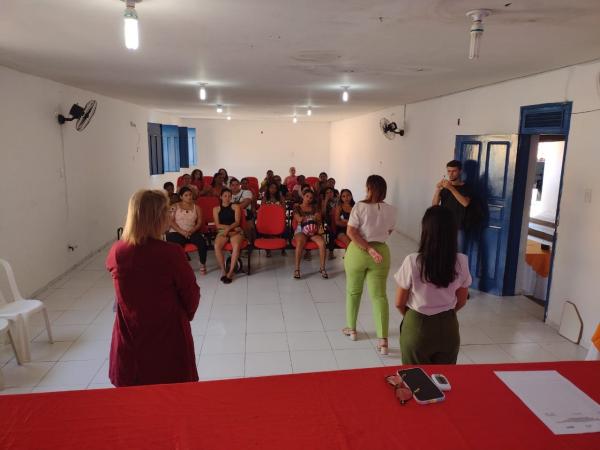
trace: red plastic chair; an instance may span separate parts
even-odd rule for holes
[[[176,188],[177,190],[181,187],[183,186],[183,175],[181,176],[179,176],[176,182]]]
[[[266,204],[259,209],[257,214],[256,227],[258,235],[271,236],[258,238],[254,242],[254,247],[258,249],[269,250],[278,250],[287,248],[287,243],[285,239],[281,237],[285,231],[286,220],[284,208],[280,206],[271,204]]]
[[[241,211],[241,215],[240,228],[245,229],[246,224],[246,220],[245,211]],[[248,268],[246,273],[249,275],[251,274],[251,251],[248,251],[247,258],[247,262]],[[249,245],[249,242],[245,237],[241,243],[240,250],[248,249]],[[232,243],[228,242],[224,245],[223,250],[230,253],[233,251]],[[241,259],[241,254],[240,257]]]
[[[216,197],[207,196],[205,197],[198,197],[196,203],[200,208],[202,212],[203,225],[200,232],[207,234],[214,234],[216,231],[214,223],[213,212],[213,208],[220,205],[220,199]]]
[[[203,181],[205,186],[210,186],[212,185],[213,177],[211,176],[203,176]]]
[[[317,177],[307,177],[305,180],[306,183],[310,185],[313,189],[313,190],[317,190],[319,181],[319,178]]]
[[[307,240],[305,245],[304,248],[306,250],[316,250],[318,249],[318,245],[314,242],[311,240]],[[296,248],[295,236],[295,232],[297,227],[297,222],[294,218],[292,221],[292,230],[293,236],[291,240],[291,243],[294,248]]]
[[[245,177],[248,181],[248,183],[249,185],[253,185],[259,187],[259,182],[258,178],[254,177]]]

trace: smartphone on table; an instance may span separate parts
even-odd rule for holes
[[[444,393],[438,388],[427,374],[420,368],[412,368],[408,369],[399,369],[397,373],[402,380],[404,385],[413,392],[413,396],[416,402],[420,404],[425,404],[441,402],[445,399]]]

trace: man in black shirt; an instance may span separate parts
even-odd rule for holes
[[[437,183],[432,202],[432,205],[440,205],[447,208],[452,211],[456,221],[458,229],[458,249],[460,253],[466,251],[464,227],[464,223],[467,209],[471,201],[471,192],[469,186],[461,180],[462,164],[459,160],[453,160],[447,163],[447,179],[444,177],[441,181]]]

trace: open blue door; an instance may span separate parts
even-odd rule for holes
[[[471,231],[468,236],[468,253],[474,288],[497,295],[509,294],[509,287],[514,285],[514,278],[516,274],[516,268],[507,268],[507,260],[514,251],[518,252],[518,248],[509,248],[509,237],[511,225],[512,203],[515,176],[517,149],[517,135],[487,135],[483,136],[456,136],[455,158],[463,162],[463,180],[469,184],[486,211],[486,218],[477,230]],[[522,214],[522,210],[515,213]]]

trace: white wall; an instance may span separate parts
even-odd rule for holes
[[[19,285],[24,294],[31,294],[41,288],[116,236],[116,228],[123,223],[128,199],[132,192],[149,185],[149,178],[146,121],[167,121],[171,118],[152,113],[137,106],[8,69],[0,67],[0,134],[3,138],[0,144],[0,191],[2,195],[0,218],[0,257],[6,259],[13,265]],[[91,97],[98,100],[97,114],[84,132],[76,132],[73,122],[60,126],[55,118],[58,112],[66,114],[73,103],[85,104]],[[78,246],[74,252],[67,251],[68,244]],[[64,168],[63,163],[63,139],[64,143]]]
[[[183,125],[196,128],[198,148],[198,167],[207,175],[212,175],[221,167],[226,168],[231,176],[241,177],[246,176],[254,176],[262,180],[268,168],[283,177],[287,176],[289,167],[295,164],[300,175],[317,176],[319,172],[329,170],[329,145],[330,123],[325,123],[300,121],[296,124],[286,121],[213,120],[207,119],[184,119]]]
[[[408,105],[406,109],[406,135],[389,142],[379,133],[380,117],[387,117],[402,122],[403,106],[331,124],[331,167],[345,165],[345,169],[338,172],[338,184],[360,190],[367,175],[372,172],[378,172],[385,176],[391,186],[390,201],[398,207],[398,229],[413,238],[418,239],[420,218],[430,203],[434,185],[444,172],[446,162],[453,157],[455,136],[459,134],[512,134],[518,132],[520,107],[524,105],[571,100],[574,107],[567,151],[560,226],[549,310],[549,322],[559,323],[564,300],[568,299],[576,303],[585,322],[583,339],[586,346],[600,318],[600,303],[595,295],[595,279],[600,268],[600,209],[595,203],[600,195],[600,178],[596,175],[600,162],[600,152],[597,147],[597,132],[600,121],[600,111],[584,112],[600,108],[600,95],[598,89],[599,61],[489,86],[431,100]],[[591,204],[584,203],[584,193],[587,188],[596,191]]]

